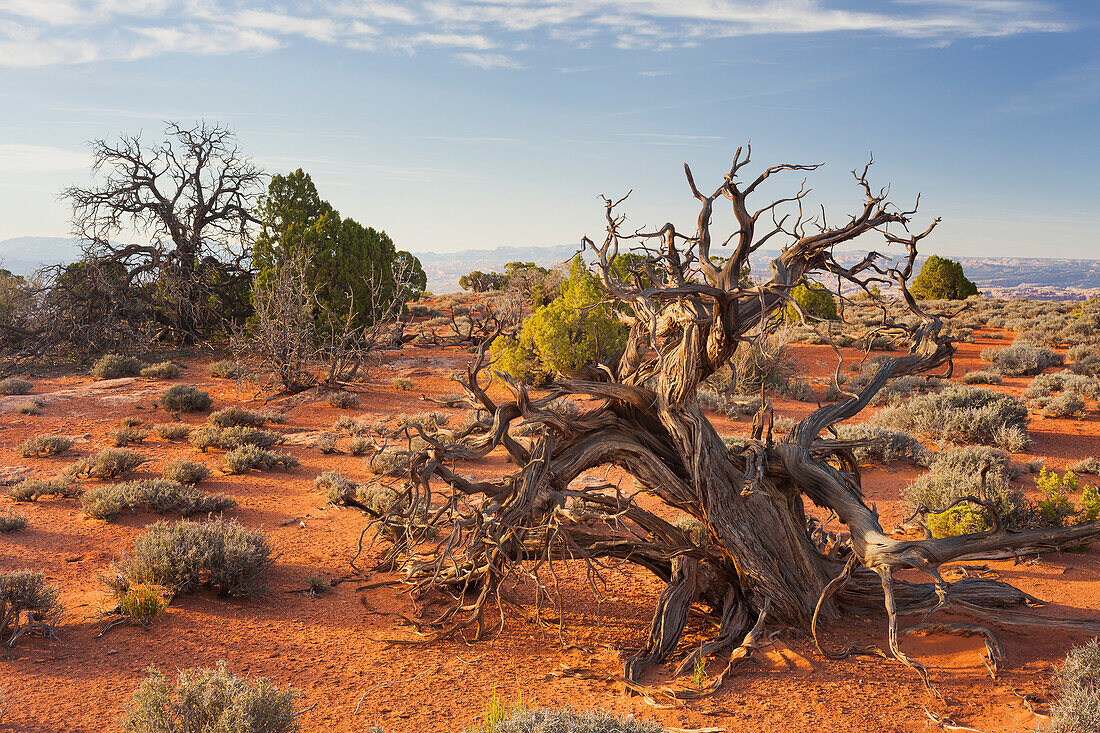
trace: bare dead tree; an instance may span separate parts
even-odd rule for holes
[[[513,399],[498,404],[485,390],[486,342],[461,380],[471,399],[492,417],[454,445],[422,431],[423,449],[411,452],[404,495],[383,518],[389,544],[380,568],[399,571],[416,600],[444,603],[445,611],[425,618],[421,642],[457,635],[477,639],[505,620],[513,580],[533,583],[537,606],[556,603],[555,564],[582,561],[595,576],[611,561],[642,565],[667,584],[658,597],[646,647],[626,662],[624,677],[632,686],[644,670],[676,653],[691,607],[702,607],[715,624],[713,637],[680,660],[676,674],[690,670],[695,660],[731,650],[727,673],[743,660],[769,624],[811,631],[853,612],[884,611],[889,620],[888,653],[875,648],[819,649],[831,659],[869,652],[891,657],[915,668],[927,682],[926,670],[898,647],[898,617],[912,613],[960,615],[986,625],[1058,625],[1100,632],[1100,622],[1068,620],[1014,610],[1037,600],[1003,582],[973,577],[949,583],[939,572],[940,565],[957,559],[1055,549],[1100,538],[1100,523],[1024,532],[1004,528],[940,539],[898,539],[888,535],[861,493],[859,468],[845,442],[819,437],[832,426],[860,413],[891,378],[950,368],[955,346],[941,334],[941,318],[924,310],[907,291],[919,243],[936,229],[937,219],[916,234],[908,231],[916,210],[899,208],[868,181],[869,165],[852,173],[863,196],[862,208],[837,225],[804,210],[807,187],[754,209],[749,201],[773,176],[817,169],[818,165],[779,164],[743,179],[751,151],[739,149],[720,186],[704,194],[685,165],[688,187],[699,204],[697,223],[686,233],[668,223],[655,230],[627,231],[620,200],[604,199],[607,231],[601,243],[584,239],[608,296],[621,303],[631,328],[626,348],[615,360],[556,381],[546,395],[537,398],[503,375]],[[907,330],[909,353],[883,360],[868,384],[842,401],[820,407],[798,423],[781,442],[773,439],[763,407],[746,446],[727,448],[699,406],[695,392],[703,381],[762,336],[769,317],[789,302],[792,287],[827,272],[865,289],[875,283],[895,283],[917,324]],[[620,467],[650,496],[698,521],[696,537],[615,487],[580,485],[579,474],[604,464]],[[486,455],[501,447],[519,470],[500,481],[473,481],[456,474],[452,461]],[[868,235],[905,249],[897,260],[887,260],[874,251],[847,267],[833,257],[833,248]],[[767,280],[755,285],[740,277],[750,255],[769,242],[783,243]],[[638,251],[645,276],[617,277],[611,265],[617,253]],[[738,228],[723,240],[711,230],[715,203],[730,205]],[[806,511],[806,502],[831,511],[844,527],[830,532]],[[577,415],[561,410],[561,397],[584,396],[593,407]],[[904,568],[922,571],[930,581],[913,583],[894,576]],[[730,254],[722,263],[714,258],[721,246]]]
[[[247,315],[251,270],[252,210],[263,183],[263,173],[239,150],[234,132],[224,126],[202,122],[188,128],[168,121],[163,142],[146,145],[139,135],[121,137],[116,143],[103,139],[92,140],[93,172],[99,180],[91,187],[72,186],[61,193],[73,206],[72,231],[84,244],[86,256],[96,262],[122,264],[127,274],[118,290],[127,297],[141,297],[156,307],[157,318],[178,337],[189,340],[214,323]],[[140,243],[118,244],[112,239],[133,234],[144,240]]]

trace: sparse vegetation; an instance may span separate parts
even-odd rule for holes
[[[247,529],[235,521],[219,517],[205,522],[182,520],[175,522],[161,521],[148,526],[135,540],[133,555],[119,563],[104,581],[117,598],[135,584],[156,584],[170,589],[175,593],[185,593],[207,586],[222,595],[248,597],[263,593],[267,586],[267,574],[273,562],[267,540],[260,531]]]
[[[1007,376],[1036,375],[1050,367],[1062,365],[1062,357],[1050,348],[1032,344],[1023,343],[1014,345],[1001,349],[984,349],[981,353],[981,359],[990,363],[990,370]]]
[[[28,393],[33,389],[33,385],[30,381],[14,377],[0,379],[0,394],[9,396],[14,395],[23,395]]]
[[[129,450],[112,448],[99,451],[80,460],[66,468],[65,473],[70,476],[78,478],[107,479],[124,478],[149,459]]]
[[[208,512],[221,512],[238,506],[235,501],[223,495],[207,494],[191,486],[167,479],[151,479],[94,487],[84,492],[81,498],[83,511],[89,517],[110,521],[126,510],[132,511],[144,506],[159,513],[177,512],[184,516]]]
[[[155,668],[146,669],[147,676],[135,690],[123,723],[124,733],[295,733],[300,730],[294,708],[297,692],[292,689],[280,689],[263,677],[252,681],[229,674],[225,661],[219,661],[213,669],[188,669],[180,672],[174,684]]]
[[[837,425],[838,438],[845,441],[857,441],[861,444],[852,447],[853,454],[858,461],[876,464],[885,464],[902,459],[918,462],[925,457],[927,450],[921,442],[906,432],[864,423]]]
[[[149,431],[143,429],[139,429],[127,427],[123,427],[112,430],[108,435],[108,440],[112,446],[121,448],[131,444],[141,444],[148,437]]]
[[[1088,457],[1070,465],[1069,470],[1077,474],[1100,474],[1100,460],[1094,457]]]
[[[576,713],[568,709],[556,710],[530,710],[522,709],[504,712],[490,724],[488,715],[481,729],[485,733],[661,733],[665,730],[655,722],[619,717],[605,711],[597,711]]]
[[[38,415],[41,411],[41,405],[42,403],[35,399],[30,399],[16,403],[13,407],[16,412],[26,415]]]
[[[91,369],[91,374],[100,380],[113,379],[123,377],[138,376],[143,365],[139,359],[118,354],[108,354],[103,356],[94,363]]]
[[[209,408],[212,402],[209,394],[189,385],[176,384],[168,388],[160,397],[160,404],[166,410],[172,413],[192,412],[201,411]]]
[[[171,592],[162,586],[151,584],[132,584],[117,599],[116,612],[131,623],[142,626],[146,626],[153,620],[162,614],[170,602]]]
[[[23,457],[38,457],[60,455],[65,453],[71,449],[73,442],[70,438],[62,436],[40,434],[23,442],[19,448]]]
[[[1001,519],[1010,526],[1020,527],[1027,523],[1025,502],[1021,494],[1009,486],[1009,460],[1006,454],[998,450],[977,446],[969,446],[964,448],[943,451],[929,455],[929,472],[921,476],[901,494],[914,509],[924,506],[928,511],[925,520],[934,537],[942,537],[987,530],[992,526],[990,517],[983,507],[967,503],[949,507],[955,502],[969,495],[990,503]]]
[[[406,377],[394,377],[391,381],[391,386],[395,389],[406,391],[414,389],[414,381]]]
[[[54,629],[60,622],[64,609],[59,600],[60,593],[58,587],[46,585],[44,573],[28,570],[0,571],[0,644],[10,648],[23,636],[31,633],[49,637],[53,635]]]
[[[961,379],[962,383],[969,385],[980,384],[984,385],[991,384],[999,384],[1003,381],[1001,375],[995,372],[986,370],[974,371],[966,373]]]

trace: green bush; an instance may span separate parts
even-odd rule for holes
[[[585,270],[582,260],[578,256],[570,264],[568,278],[562,283],[560,295],[548,304],[536,307],[533,313],[523,322],[518,339],[503,335],[494,340],[491,348],[495,369],[509,374],[518,380],[535,385],[542,384],[556,375],[569,373],[582,366],[597,363],[624,347],[628,330],[617,318],[611,305],[603,302],[603,293],[597,279]]]
[[[1025,442],[1028,417],[1027,408],[1016,398],[983,388],[952,385],[937,394],[917,395],[898,405],[880,410],[872,419],[875,424],[906,431],[920,433],[932,438],[960,443],[971,443],[975,442],[1000,445],[1006,442],[1018,441],[1022,435]]]
[[[1082,493],[1080,508],[1076,505],[1070,496],[1081,489],[1078,477],[1070,470],[1060,477],[1055,471],[1048,472],[1044,467],[1036,478],[1036,487],[1045,497],[1038,502],[1037,507],[1044,523],[1049,526],[1057,527],[1064,526],[1069,518],[1076,517],[1078,523],[1082,522],[1095,521],[1100,513],[1100,496],[1095,487],[1086,486]]]
[[[51,435],[39,435],[25,441],[20,445],[20,450],[23,457],[38,457],[60,455],[71,449],[73,441],[67,437]]]
[[[23,395],[29,393],[34,385],[29,381],[14,377],[11,377],[0,380],[0,394],[7,395]]]
[[[51,637],[55,628],[60,622],[64,609],[59,600],[59,588],[45,584],[44,573],[28,570],[0,572],[0,645],[11,647],[20,638],[29,633],[36,633]]]
[[[268,471],[281,466],[287,471],[299,465],[299,461],[294,457],[265,450],[254,445],[243,445],[227,452],[224,457],[219,467],[222,472],[228,474],[240,474],[253,470]]]
[[[70,476],[81,478],[108,479],[123,478],[129,474],[138,467],[149,460],[129,450],[112,448],[99,451],[84,458],[66,468],[65,473]]]
[[[117,598],[117,604],[116,609],[119,615],[132,623],[142,626],[146,626],[166,609],[170,601],[171,593],[169,589],[153,584],[133,584]]]
[[[126,510],[132,511],[144,506],[159,513],[177,512],[186,517],[198,513],[221,512],[238,506],[235,501],[223,495],[207,494],[191,486],[164,479],[146,480],[95,487],[85,491],[81,498],[83,511],[89,517],[110,521]]]
[[[156,584],[180,593],[208,587],[222,595],[245,597],[258,595],[266,591],[268,573],[273,562],[266,538],[260,531],[247,529],[237,522],[220,518],[204,522],[181,520],[173,523],[162,521],[150,525],[135,539],[133,555],[115,566],[113,574],[103,579],[116,596],[122,595],[134,584]]]
[[[123,722],[123,730],[127,733],[296,733],[300,729],[293,706],[298,693],[291,689],[281,690],[263,677],[252,681],[229,674],[224,661],[219,661],[214,669],[188,669],[180,672],[174,685],[155,668],[150,667],[145,678],[135,691]]]
[[[165,361],[140,369],[140,376],[153,379],[170,379],[178,377],[182,371],[178,364],[170,361]]]
[[[934,300],[945,299],[960,300],[979,294],[976,285],[966,278],[961,263],[932,254],[923,264],[919,273],[910,288],[911,295],[919,299],[930,299]]]
[[[131,376],[138,376],[142,367],[141,361],[136,358],[123,356],[118,354],[106,354],[95,362],[91,369],[91,374],[98,379],[103,380]]]
[[[165,479],[185,484],[197,484],[204,480],[209,474],[209,469],[206,465],[184,459],[175,459],[166,464],[162,474]]]
[[[172,413],[201,411],[209,408],[212,402],[209,394],[189,385],[176,384],[170,387],[160,396],[160,403],[163,408]]]
[[[798,307],[789,303],[785,306],[784,315],[785,320],[789,322],[801,322],[803,317],[809,322],[826,320],[831,321],[839,320],[835,296],[822,283],[810,282],[797,285],[789,293],[790,297]]]
[[[1100,641],[1094,638],[1085,644],[1071,649],[1060,668],[1054,676],[1055,698],[1051,703],[1051,718],[1050,733],[1088,733],[1097,729],[1096,725],[1100,718]]]

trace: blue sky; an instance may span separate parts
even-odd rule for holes
[[[814,197],[836,220],[860,204],[849,171],[875,152],[874,179],[907,204],[921,191],[921,215],[945,220],[924,250],[952,255],[1100,257],[1100,3],[1017,0],[771,0],[514,0],[252,2],[241,0],[0,0],[0,237],[65,235],[69,227],[59,188],[88,180],[86,139],[140,131],[155,140],[165,120],[218,120],[236,128],[243,149],[272,173],[303,167],[342,214],[389,232],[399,246],[416,251],[569,243],[602,232],[601,192],[617,196],[634,189],[626,210],[637,225],[673,222],[689,228],[695,211],[680,169],[686,160],[706,187],[721,179],[737,146],[751,139],[757,164],[825,162],[810,179]],[[761,191],[779,196],[798,190],[793,176]]]

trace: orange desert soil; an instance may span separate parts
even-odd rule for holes
[[[312,479],[333,467],[355,480],[368,477],[361,459],[344,454],[322,455],[312,440],[344,413],[371,422],[437,408],[420,397],[456,392],[447,375],[471,358],[462,348],[406,349],[388,352],[360,393],[361,407],[347,411],[331,408],[317,390],[265,404],[230,381],[206,377],[208,357],[183,357],[187,372],[170,381],[125,380],[98,386],[88,375],[47,375],[35,379],[35,394],[56,393],[37,416],[19,414],[11,405],[26,398],[0,398],[0,464],[5,478],[53,476],[74,459],[107,446],[106,434],[124,417],[138,417],[148,425],[173,419],[155,405],[158,394],[171,383],[192,384],[211,393],[215,410],[231,405],[285,412],[286,450],[302,461],[293,471],[224,476],[215,471],[200,488],[229,495],[240,505],[228,515],[265,532],[277,556],[267,595],[243,602],[201,594],[182,595],[147,629],[123,625],[97,638],[107,600],[100,581],[145,525],[163,518],[144,511],[107,523],[85,517],[77,500],[47,499],[21,505],[0,494],[0,512],[12,507],[30,522],[25,530],[0,536],[0,570],[38,568],[59,588],[68,614],[55,640],[23,638],[0,662],[4,731],[117,731],[132,691],[151,664],[167,672],[226,660],[233,673],[264,676],[299,689],[303,731],[365,731],[378,723],[387,731],[462,731],[476,726],[489,699],[497,695],[541,707],[597,708],[652,719],[672,728],[738,731],[926,731],[931,725],[926,709],[983,732],[1035,730],[1044,720],[1051,668],[1084,635],[1058,631],[1002,632],[1008,668],[992,681],[979,657],[981,641],[951,637],[903,637],[903,648],[930,668],[938,700],[907,667],[877,657],[826,661],[805,635],[779,634],[768,652],[736,674],[712,697],[673,708],[653,708],[640,696],[627,696],[609,677],[621,674],[623,660],[643,643],[660,583],[639,569],[610,570],[601,599],[592,595],[581,571],[563,572],[563,631],[509,613],[507,627],[487,641],[467,645],[459,640],[425,646],[394,644],[416,638],[402,616],[414,613],[411,602],[393,587],[364,587],[388,576],[357,574],[316,599],[301,592],[309,576],[346,577],[366,520],[358,511],[326,506]],[[1050,603],[1037,613],[1100,617],[1100,555],[1093,550],[988,564],[1001,578]],[[1033,449],[1015,460],[1041,459],[1057,471],[1086,456],[1100,456],[1100,424],[1093,404],[1086,419],[1032,419]],[[888,532],[906,517],[900,492],[920,471],[902,463],[865,471],[864,488]],[[150,459],[135,477],[158,477],[166,462],[179,456],[214,465],[221,455],[153,437],[133,448]],[[882,618],[852,618],[823,635],[828,644],[886,643]],[[19,443],[42,432],[73,436],[75,450],[57,458],[22,458]],[[985,329],[974,344],[960,344],[954,375],[981,368],[980,348],[1010,344],[1010,334]],[[831,347],[798,345],[797,352],[819,391],[836,366]],[[484,461],[460,465],[463,474],[496,477],[511,467],[496,453]],[[750,419],[713,418],[721,434],[747,433]],[[779,399],[776,413],[799,419],[815,405]],[[700,642],[708,628],[694,618],[680,651]],[[1030,378],[1008,378],[994,389],[1018,395]],[[645,676],[647,685],[669,683],[670,664]],[[389,385],[396,375],[414,379],[415,389],[400,392]],[[1023,476],[1018,486],[1034,493],[1033,477]],[[183,416],[184,421],[199,425],[207,414]],[[580,676],[562,675],[565,668],[588,670]],[[717,675],[722,661],[714,660],[708,672]],[[371,549],[358,565],[369,566]],[[849,362],[860,354],[844,349]]]

